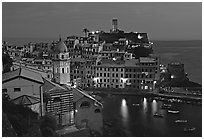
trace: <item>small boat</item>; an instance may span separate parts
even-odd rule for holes
[[[154,115],[154,117],[163,118],[165,116],[156,112]]]
[[[178,114],[180,112],[177,110],[168,110],[168,112],[174,114]]]
[[[184,128],[184,131],[187,132],[191,132],[196,130],[196,128],[194,127],[187,127],[189,128]]]
[[[175,120],[175,123],[187,123],[187,120]]]
[[[164,104],[159,108],[164,109],[170,109],[171,107],[171,105],[169,104]]]
[[[135,106],[140,106],[140,104],[138,103],[134,104],[131,105]]]
[[[163,106],[166,106],[171,107],[171,104],[163,104]]]

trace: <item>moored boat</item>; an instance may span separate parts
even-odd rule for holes
[[[169,104],[164,104],[159,108],[164,109],[170,109],[171,107],[171,105]]]
[[[140,106],[140,104],[138,103],[134,104],[131,105],[135,106]]]
[[[177,110],[168,110],[168,112],[174,114],[178,114],[180,112]]]
[[[175,120],[175,123],[187,123],[187,120]]]
[[[189,127],[187,128],[188,127],[184,128],[184,131],[187,132],[191,132],[196,130],[196,128],[194,127]]]
[[[165,116],[156,112],[153,116],[155,117],[162,118]]]

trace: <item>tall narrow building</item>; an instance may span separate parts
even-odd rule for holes
[[[53,69],[54,81],[59,84],[70,84],[70,58],[69,53],[67,47],[61,39],[60,37],[59,41],[54,48],[52,56],[53,56],[52,61],[53,59]]]

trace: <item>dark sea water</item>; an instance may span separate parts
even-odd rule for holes
[[[153,41],[154,45],[154,53],[159,55],[163,64],[167,64],[171,62],[177,62],[184,63],[185,67],[185,70],[188,74],[189,79],[192,81],[202,84],[202,42],[201,40],[199,41]]]
[[[174,114],[168,113],[166,109],[161,109],[160,106],[162,106],[164,102],[154,100],[154,98],[147,98],[139,96],[130,96],[126,97],[122,96],[113,96],[104,98],[103,107],[104,105],[103,114],[105,122],[113,124],[110,126],[106,126],[105,136],[120,137],[125,137],[123,136],[132,137],[189,137],[197,137],[202,136],[202,107],[200,106],[190,104],[172,103],[172,109],[181,111],[179,114]],[[192,132],[184,132],[184,127],[194,127],[197,129]],[[177,119],[187,120],[188,122],[184,124],[176,124],[174,120],[179,120]],[[156,112],[163,114],[165,116],[162,118],[156,118],[152,115]],[[131,104],[141,104],[138,106],[134,106]]]

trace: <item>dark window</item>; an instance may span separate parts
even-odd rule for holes
[[[2,89],[2,92],[5,93],[7,92],[7,89]]]
[[[14,88],[14,92],[17,92],[21,91],[21,88]]]
[[[123,74],[121,74],[121,77],[123,77]]]
[[[54,102],[61,102],[61,98],[59,97],[55,97],[53,101]]]
[[[64,68],[62,68],[62,73],[64,73]]]
[[[106,73],[104,73],[104,77],[106,77]]]
[[[91,106],[89,102],[87,101],[85,101],[81,103],[80,107],[83,108],[89,108]]]
[[[114,73],[112,73],[112,77],[114,77]]]
[[[62,55],[61,58],[64,59],[64,55]]]
[[[100,113],[102,111],[99,109],[95,109],[94,113],[95,112],[96,113]]]
[[[118,74],[116,72],[116,77],[118,77]]]

